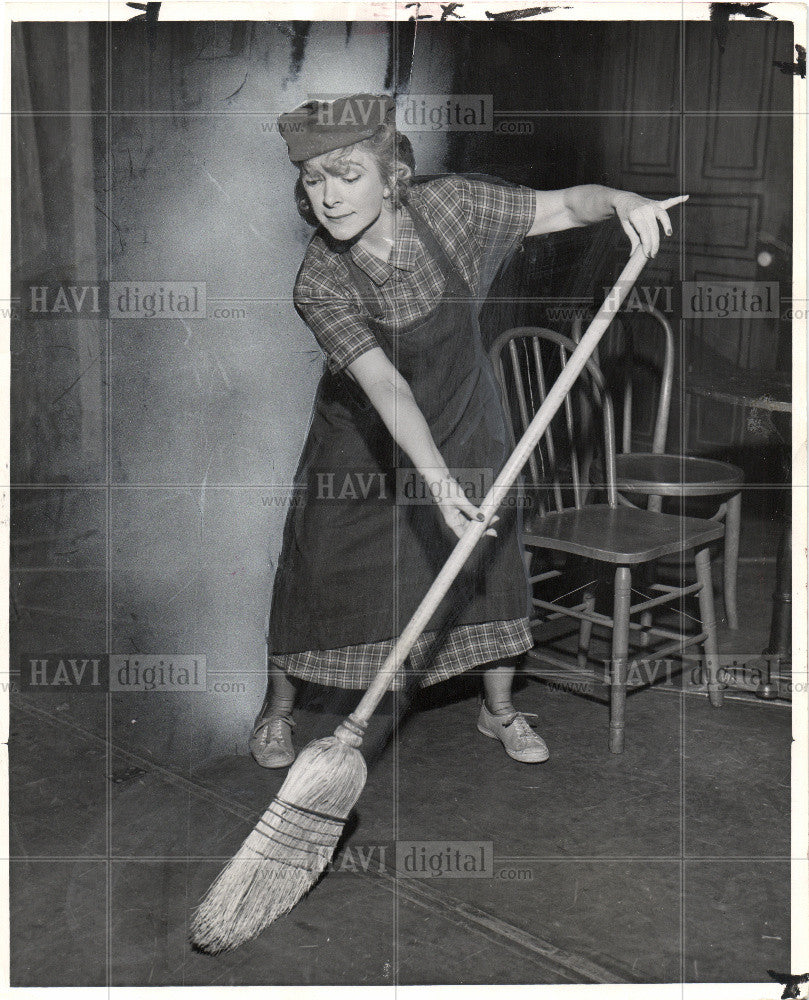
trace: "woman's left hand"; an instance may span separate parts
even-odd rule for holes
[[[662,225],[664,231],[667,236],[672,235],[672,228],[667,209],[685,201],[690,196],[684,195],[660,201],[652,200],[631,192],[617,191],[613,199],[613,206],[623,228],[630,240],[632,253],[640,243],[646,255],[651,258],[655,257],[659,249],[660,239],[658,224]]]

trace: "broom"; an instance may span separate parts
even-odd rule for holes
[[[472,520],[353,713],[336,728],[334,735],[308,743],[292,765],[279,792],[233,858],[215,880],[191,918],[191,942],[196,949],[213,955],[231,949],[249,940],[279,916],[289,911],[315,883],[332,857],[347,818],[364,787],[368,772],[360,748],[368,722],[391,682],[490,523],[491,519],[593,352],[647,260],[641,245],[637,247],[479,508],[483,520]]]

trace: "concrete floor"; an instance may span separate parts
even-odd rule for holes
[[[767,968],[790,969],[790,707],[731,697],[720,711],[711,709],[705,697],[673,685],[636,692],[627,703],[627,750],[619,757],[607,753],[607,709],[598,702],[527,679],[516,694],[518,707],[539,714],[539,729],[552,749],[549,763],[532,767],[511,762],[498,745],[477,734],[475,679],[465,678],[423,692],[396,739],[373,767],[334,867],[307,898],[253,942],[215,959],[195,953],[187,943],[188,914],[279,788],[284,773],[262,771],[245,755],[221,758],[182,773],[119,745],[109,754],[105,737],[106,695],[13,695],[11,743],[11,969],[13,985],[440,984],[764,981]],[[751,656],[766,645],[774,563],[757,557],[774,551],[771,526],[748,520],[744,529],[740,583],[742,630],[721,632],[723,652]],[[494,878],[399,879],[392,873],[396,841],[492,843]],[[299,713],[297,744],[331,732],[345,709],[335,702]]]

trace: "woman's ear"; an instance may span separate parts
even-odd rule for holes
[[[384,184],[382,193],[384,199],[393,200],[393,195],[396,189],[397,178],[395,173],[391,173],[385,181]]]

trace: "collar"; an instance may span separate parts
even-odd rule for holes
[[[393,247],[388,261],[383,261],[357,244],[352,245],[350,252],[353,259],[376,284],[383,285],[393,273],[394,268],[405,271],[412,272],[415,268],[422,245],[419,239],[410,213],[403,209],[397,215]]]

